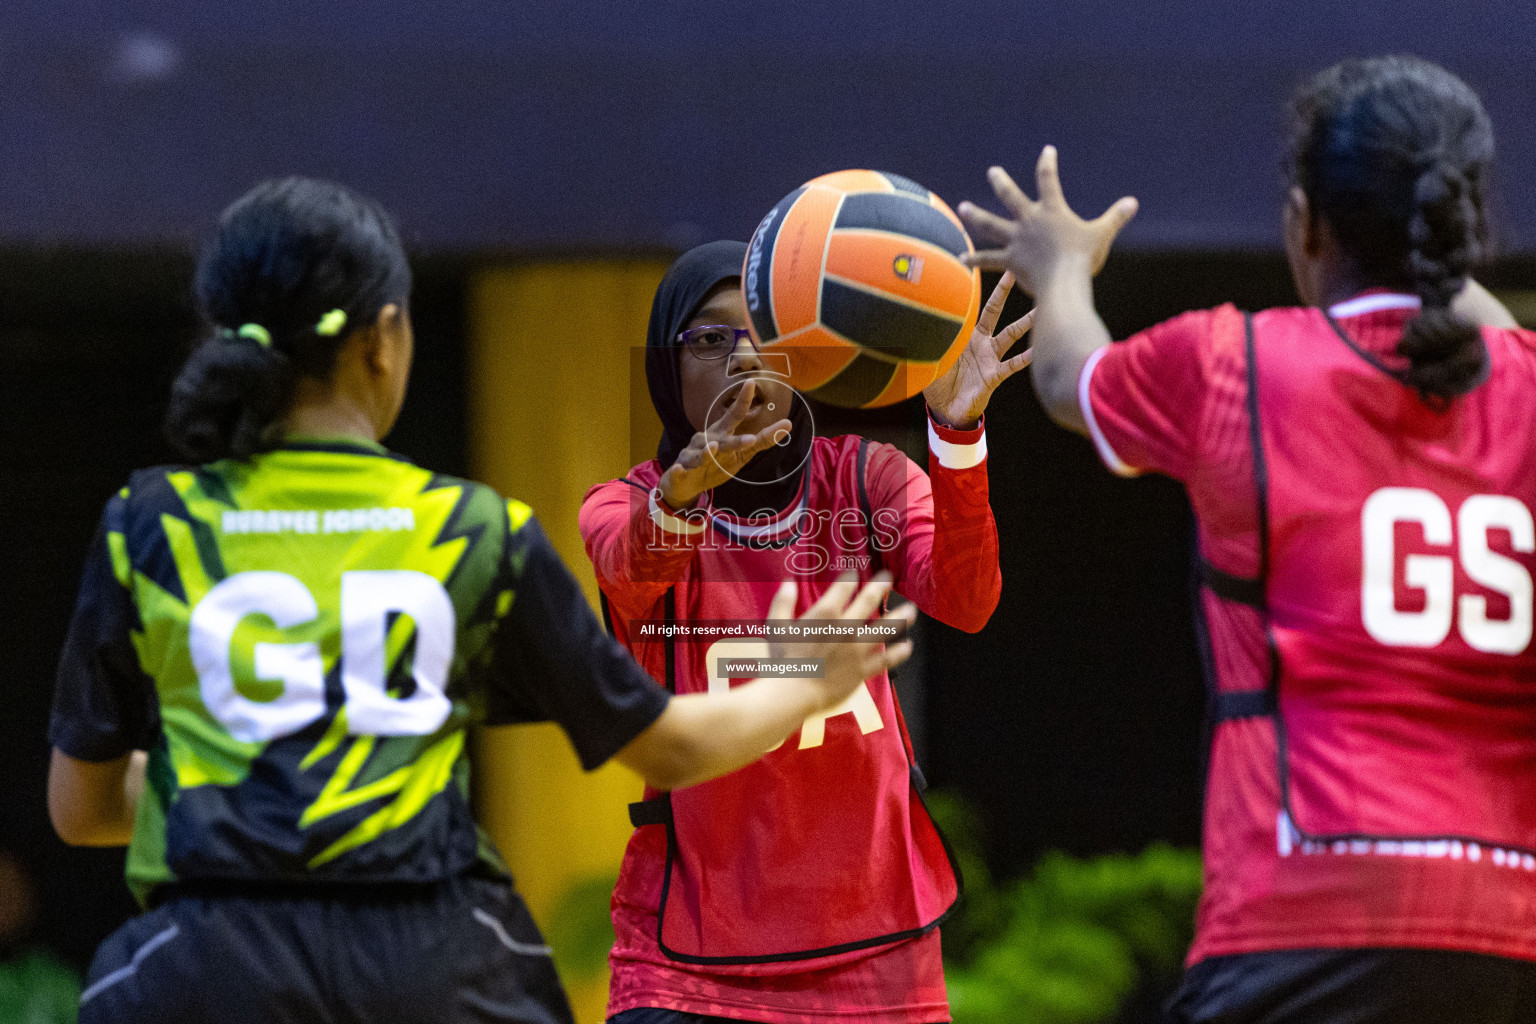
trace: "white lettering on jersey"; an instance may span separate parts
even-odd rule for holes
[[[1397,522],[1417,523],[1429,545],[1449,545],[1452,540],[1451,516],[1444,502],[1430,491],[1414,488],[1387,487],[1370,494],[1362,511],[1364,581],[1361,606],[1366,630],[1376,641],[1393,646],[1433,647],[1446,639],[1452,622],[1453,564],[1447,556],[1409,555],[1405,560],[1405,580],[1409,586],[1421,589],[1427,599],[1421,612],[1398,611],[1393,590],[1396,565],[1394,534]]]
[[[1508,531],[1513,550],[1524,553],[1536,552],[1536,530],[1529,509],[1514,497],[1476,494],[1464,501],[1457,513],[1454,539],[1450,509],[1440,497],[1422,488],[1387,487],[1370,494],[1362,510],[1363,575],[1362,614],[1365,629],[1376,641],[1392,646],[1433,647],[1448,637],[1454,617],[1459,634],[1471,648],[1490,653],[1519,654],[1531,643],[1533,622],[1533,583],[1529,570],[1519,562],[1491,550],[1488,537],[1493,530]],[[1394,585],[1397,568],[1394,528],[1401,522],[1418,524],[1428,545],[1449,547],[1457,540],[1457,557],[1470,580],[1509,599],[1509,618],[1490,619],[1485,595],[1465,594],[1456,599],[1454,564],[1451,555],[1408,554],[1403,560],[1405,582],[1425,595],[1425,608],[1411,613],[1396,608]]]
[[[324,670],[318,645],[312,642],[283,644],[259,642],[253,646],[257,678],[281,680],[284,688],[276,699],[264,702],[252,700],[238,692],[232,672],[230,650],[236,629],[249,616],[264,615],[281,631],[316,619],[320,610],[305,584],[284,572],[252,571],[232,575],[213,587],[192,611],[189,627],[189,645],[204,705],[235,739],[245,742],[261,742],[298,731],[324,714]]]
[[[714,694],[727,692],[730,688],[730,678],[719,675],[718,670],[722,659],[755,659],[771,657],[770,646],[766,640],[722,640],[711,644],[706,652],[705,658],[709,693]],[[771,747],[767,751],[778,750],[783,744],[782,740]]]
[[[448,717],[452,705],[444,693],[455,650],[456,619],[450,597],[439,582],[427,574],[406,570],[343,572],[341,581],[342,677],[350,733],[374,735],[424,735],[436,731]],[[287,573],[253,570],[231,576],[214,586],[192,611],[189,626],[189,645],[204,705],[236,740],[261,743],[296,732],[325,716],[324,667],[318,644],[256,642],[252,651],[256,679],[282,682],[282,691],[272,700],[256,701],[238,692],[232,671],[231,649],[237,629],[248,616],[265,616],[280,631],[315,621],[319,607],[305,584]],[[390,615],[408,615],[416,627],[412,670],[416,690],[404,699],[387,694],[386,645]]]
[[[802,750],[821,746],[824,742],[826,721],[843,714],[853,714],[862,734],[866,735],[884,728],[883,721],[866,683],[861,683],[858,689],[839,705],[826,711],[809,716],[803,723],[798,748]],[[769,644],[763,640],[722,640],[710,645],[705,655],[709,693],[723,693],[730,689],[730,679],[719,675],[717,671],[721,659],[738,660],[766,658],[771,656]],[[781,742],[768,749],[776,750],[784,744]]]
[[[424,573],[409,570],[351,571],[342,575],[342,683],[347,695],[348,731],[355,735],[423,735],[436,731],[451,713],[451,703],[445,694],[455,646],[456,617],[451,600],[439,581]],[[386,645],[390,613],[408,614],[416,628],[412,673],[417,687],[409,697],[395,698],[385,693]]]
[[[284,533],[319,534],[401,531],[415,530],[414,511],[408,507],[332,510],[230,510],[223,513],[220,520],[220,529],[223,534],[280,534]]]
[[[1536,547],[1536,536],[1531,513],[1520,501],[1508,496],[1478,495],[1465,500],[1458,513],[1458,528],[1462,566],[1473,581],[1508,597],[1510,604],[1509,617],[1503,621],[1488,618],[1486,596],[1465,594],[1459,598],[1459,629],[1467,644],[1477,650],[1491,653],[1518,654],[1528,646],[1532,638],[1533,588],[1531,576],[1525,565],[1489,549],[1488,536],[1491,529],[1503,529],[1510,533],[1512,550],[1530,554]]]
[[[803,750],[821,746],[825,737],[826,722],[831,718],[844,714],[853,714],[862,734],[867,735],[883,728],[883,722],[866,683],[860,683],[859,687],[842,703],[827,711],[815,714],[807,718],[802,726],[799,749]]]

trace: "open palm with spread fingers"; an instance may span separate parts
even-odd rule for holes
[[[906,632],[916,619],[916,605],[909,603],[883,617],[887,623],[899,631],[888,643],[878,640],[856,641],[839,638],[791,642],[779,639],[770,641],[770,656],[780,659],[815,659],[824,661],[824,676],[816,681],[824,707],[835,706],[848,698],[861,682],[903,663],[912,653],[912,641]],[[804,620],[842,620],[849,625],[862,624],[878,613],[891,588],[891,575],[882,571],[861,588],[852,572],[841,576],[799,617]],[[781,585],[771,602],[769,618],[776,620],[792,619],[798,588],[792,580]]]
[[[957,211],[974,235],[998,244],[1000,248],[979,251],[966,259],[974,267],[1009,270],[1029,293],[1038,297],[1053,275],[1064,267],[1083,267],[1091,277],[1103,266],[1115,237],[1137,212],[1137,201],[1131,197],[1121,198],[1095,220],[1083,220],[1067,204],[1059,181],[1056,148],[1046,145],[1037,162],[1036,177],[1039,200],[1030,200],[1002,167],[991,167],[987,174],[995,192],[1014,219],[1003,218],[966,202]]]
[[[715,421],[696,433],[662,477],[659,484],[662,500],[671,508],[680,510],[693,504],[700,494],[728,480],[760,452],[787,440],[792,426],[790,419],[781,419],[755,433],[734,433],[750,412],[756,386],[752,379],[746,379],[738,388],[734,398]]]
[[[1013,275],[1004,273],[981,312],[968,344],[954,365],[924,389],[924,396],[935,418],[946,425],[962,429],[974,429],[997,386],[1029,364],[1032,355],[1028,349],[1006,360],[1006,353],[1029,331],[1033,321],[1032,311],[998,332],[993,333],[1014,282]]]

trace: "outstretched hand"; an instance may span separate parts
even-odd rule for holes
[[[981,312],[968,344],[954,365],[924,389],[925,399],[935,418],[946,425],[960,429],[973,429],[982,415],[994,391],[1006,379],[1030,364],[1031,352],[1027,350],[1005,360],[1006,354],[1031,328],[1035,314],[1031,311],[999,332],[993,333],[1014,281],[1013,275],[1004,273]]]
[[[845,642],[821,637],[801,642],[767,644],[769,657],[802,660],[821,659],[824,672],[820,679],[797,674],[757,678],[739,686],[673,696],[660,716],[614,756],[635,770],[657,789],[672,790],[717,777],[752,761],[778,746],[813,713],[830,711],[848,699],[865,680],[906,660],[912,651],[911,639],[902,635],[889,643],[866,641]],[[856,593],[855,577],[850,573],[832,585],[799,619],[841,619],[846,624],[863,623],[876,613],[891,587],[889,574],[879,574]],[[792,619],[799,586],[792,580],[781,585],[770,606],[770,619]],[[901,624],[903,633],[915,617],[915,606],[909,604],[885,617]]]
[[[734,399],[714,422],[697,432],[663,475],[658,485],[664,502],[674,510],[690,507],[702,493],[729,480],[757,454],[769,447],[787,442],[792,425],[789,419],[781,419],[754,433],[738,434],[734,432],[750,412],[757,385],[750,378],[740,386]]]
[[[1102,268],[1115,237],[1137,212],[1138,204],[1133,197],[1123,197],[1097,218],[1086,222],[1067,205],[1059,180],[1056,148],[1045,146],[1035,167],[1039,201],[1029,199],[1002,167],[992,166],[987,175],[999,199],[1013,216],[1012,220],[995,215],[968,202],[961,203],[957,211],[973,235],[996,243],[1001,247],[979,251],[965,259],[970,266],[1010,271],[1031,295],[1038,296],[1058,269],[1080,267],[1091,277]]]
[[[792,643],[770,642],[771,657],[823,661],[824,676],[815,681],[820,689],[823,709],[835,706],[846,700],[863,681],[906,661],[912,652],[912,641],[905,633],[915,619],[917,606],[909,603],[885,616],[886,621],[901,623],[903,635],[894,643],[819,639]],[[840,577],[799,618],[803,620],[841,619],[850,624],[867,622],[878,610],[892,588],[889,572],[880,572],[861,588],[852,572]],[[770,605],[769,618],[779,620],[792,618],[798,587],[793,580],[780,585]]]

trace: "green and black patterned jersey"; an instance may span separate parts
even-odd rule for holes
[[[566,730],[586,767],[599,765],[656,719],[668,697],[604,632],[525,504],[504,501],[485,486],[434,474],[375,445],[299,440],[249,460],[139,471],[109,503],[88,561],[59,676],[49,738],[67,755],[98,763],[144,748],[151,758],[128,857],[128,882],[142,900],[158,885],[176,881],[432,881],[498,859],[470,818],[465,728],[472,722],[556,721]]]

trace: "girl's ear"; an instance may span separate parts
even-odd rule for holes
[[[1307,194],[1298,186],[1293,186],[1289,191],[1284,213],[1287,240],[1294,240],[1307,255],[1316,255],[1317,249],[1316,225]]]
[[[398,304],[388,303],[381,309],[374,323],[364,331],[365,359],[372,372],[388,375],[397,368],[393,365],[400,352],[400,346],[393,343],[404,328],[404,312]]]
[[[1306,193],[1297,185],[1290,189],[1283,209],[1282,220],[1284,246],[1295,287],[1304,304],[1311,304],[1317,299],[1313,294],[1314,288],[1315,266],[1319,252],[1318,224]]]

